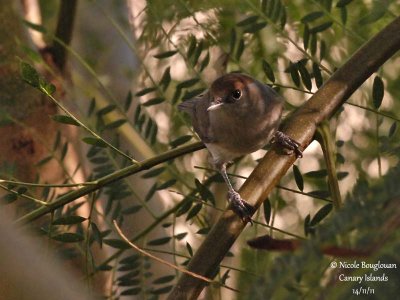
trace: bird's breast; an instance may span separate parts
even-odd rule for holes
[[[279,104],[264,112],[259,112],[251,114],[242,114],[232,113],[228,110],[218,110],[210,112],[209,116],[210,120],[211,133],[213,137],[213,143],[218,146],[219,157],[223,155],[224,150],[230,158],[227,161],[239,156],[251,153],[265,146],[270,139],[280,123],[282,108]],[[212,150],[208,147],[211,153],[213,154]]]

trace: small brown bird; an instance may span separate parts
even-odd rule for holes
[[[273,89],[249,76],[238,73],[230,73],[215,80],[208,91],[203,95],[183,102],[177,107],[181,110],[187,112],[191,117],[194,129],[204,143],[211,154],[214,166],[221,174],[228,187],[228,199],[231,204],[231,208],[245,221],[251,221],[251,216],[254,212],[254,208],[241,197],[233,188],[226,173],[226,164],[236,158],[253,152],[263,147],[274,137],[274,141],[295,152],[297,157],[301,157],[302,153],[299,149],[299,144],[281,132],[277,130],[281,120],[284,100]]]

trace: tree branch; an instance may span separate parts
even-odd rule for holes
[[[60,71],[63,71],[65,66],[67,53],[63,44],[68,45],[70,44],[72,38],[73,26],[76,12],[77,0],[62,0],[60,4],[60,8],[58,18],[57,26],[55,34],[55,37],[64,43],[60,43],[55,40],[53,45],[51,49],[52,51],[54,61]]]
[[[291,115],[283,127],[284,132],[299,142],[304,148],[310,144],[317,127],[322,121],[330,118],[337,110],[367,78],[400,49],[400,18],[397,18],[363,46],[340,68],[332,76],[308,101]],[[188,270],[210,278],[226,254],[246,225],[232,210],[227,210],[216,223],[188,265]],[[277,148],[273,147],[265,156],[240,189],[241,196],[258,209],[281,178],[295,161],[295,156],[281,154]],[[187,275],[184,273],[167,299],[196,299],[205,286],[204,282]]]
[[[52,212],[57,209],[81,197],[112,183],[144,170],[149,169],[157,165],[183,155],[189,153],[202,149],[205,147],[202,142],[198,142],[179,147],[168,151],[155,157],[150,158],[143,161],[138,164],[131,165],[115,172],[98,179],[93,184],[87,185],[60,196],[52,202],[45,206],[43,206],[17,219],[15,223],[20,224],[28,223],[33,221],[48,213]]]

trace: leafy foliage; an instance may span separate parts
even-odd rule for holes
[[[58,246],[65,259],[75,258],[85,253],[88,276],[98,272],[113,272],[112,289],[108,295],[109,299],[132,295],[153,299],[170,292],[176,281],[176,275],[162,274],[152,271],[158,265],[148,258],[132,253],[128,245],[114,235],[110,220],[116,220],[121,226],[138,220],[131,240],[154,250],[169,253],[178,264],[187,265],[205,235],[209,232],[220,210],[225,207],[225,199],[217,192],[223,179],[213,170],[193,167],[192,161],[200,161],[197,153],[192,160],[173,155],[133,179],[125,177],[125,168],[140,163],[129,158],[161,157],[168,150],[181,150],[198,138],[191,132],[187,116],[177,112],[176,104],[203,93],[216,74],[239,71],[247,73],[269,84],[287,99],[289,112],[304,103],[349,56],[378,30],[391,21],[398,8],[389,1],[384,6],[375,1],[324,0],[295,2],[277,0],[247,1],[148,1],[142,15],[135,45],[130,45],[142,65],[137,71],[134,83],[121,99],[114,95],[115,86],[108,87],[99,79],[93,57],[90,65],[78,54],[73,55],[92,76],[74,88],[93,98],[84,100],[85,106],[76,117],[67,110],[51,117],[60,127],[74,125],[79,130],[85,163],[66,168],[66,159],[73,146],[60,132],[47,156],[36,164],[39,168],[54,160],[64,170],[66,187],[81,189],[111,176],[116,180],[94,192],[78,195],[85,197],[85,201],[56,209],[41,231]],[[381,243],[366,260],[398,262],[398,232],[389,226],[399,212],[392,207],[400,193],[398,185],[399,168],[398,101],[388,101],[400,97],[400,92],[392,75],[400,70],[398,66],[385,67],[363,88],[364,96],[354,95],[345,106],[332,117],[332,124],[335,129],[337,177],[346,200],[343,209],[333,210],[327,175],[328,171],[320,149],[310,151],[283,179],[280,186],[264,203],[263,213],[255,227],[261,230],[268,229],[273,236],[306,237],[299,252],[286,254],[267,253],[257,254],[247,249],[232,253],[241,260],[242,269],[229,260],[226,268],[216,269],[217,280],[228,285],[236,284],[231,278],[231,272],[239,271],[239,287],[242,299],[264,299],[319,298],[328,295],[338,299],[349,299],[353,283],[343,284],[337,281],[338,270],[326,271],[331,259],[322,254],[322,247],[327,244],[358,249]],[[36,184],[43,184],[40,197],[35,192],[35,186],[25,185],[11,177],[10,183],[0,185],[7,192],[3,199],[5,203],[29,202],[29,212],[57,200],[56,186],[43,183],[39,177]],[[31,63],[21,61],[21,79],[61,105],[55,86],[42,78]],[[93,244],[117,251],[109,261],[96,261],[91,253]],[[76,184],[72,178],[83,166],[90,165],[85,184]],[[373,287],[389,298],[395,298],[395,287],[388,285],[384,292],[377,282]],[[254,163],[245,158],[234,165],[253,168]],[[46,28],[27,22],[27,27],[47,34]],[[81,216],[81,205],[89,205],[90,216]],[[398,275],[390,273],[390,283],[398,282]],[[391,241],[381,239],[390,234]],[[241,173],[242,167],[232,171]],[[118,21],[112,25],[119,29]]]

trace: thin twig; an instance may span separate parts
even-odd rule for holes
[[[195,273],[189,271],[183,268],[179,267],[160,258],[156,256],[151,254],[135,245],[134,243],[130,242],[128,238],[122,233],[122,231],[115,220],[113,220],[113,223],[116,230],[120,237],[128,244],[143,255],[148,257],[154,260],[172,268],[182,273],[183,273],[187,274],[191,276],[212,284],[224,287],[228,289],[239,293],[240,291],[236,289],[227,286],[218,282],[212,280],[208,278]]]

